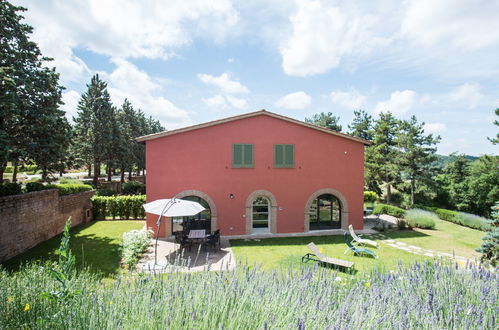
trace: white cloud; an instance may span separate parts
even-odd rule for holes
[[[458,87],[453,91],[448,94],[448,101],[464,104],[470,108],[474,108],[484,99],[484,95],[480,91],[480,85],[475,83],[467,83]]]
[[[402,91],[397,91],[393,92],[388,100],[377,103],[374,111],[377,113],[385,112],[389,111],[395,115],[401,115],[407,113],[415,105],[417,96],[417,92],[410,90],[406,90]]]
[[[441,48],[450,47],[465,50],[476,50],[491,46],[496,46],[499,42],[499,21],[496,16],[499,11],[499,2],[483,0],[479,1],[433,0],[411,0],[409,4],[401,28],[401,35],[410,39],[423,46],[437,46]]]
[[[70,91],[62,93],[62,101],[65,103],[60,108],[66,112],[66,116],[71,122],[73,117],[76,117],[77,113],[77,106],[80,98],[80,94],[74,90],[70,90]]]
[[[319,1],[313,0],[298,0],[296,13],[289,18],[292,25],[292,35],[283,42],[280,47],[280,52],[282,56],[282,66],[286,75],[305,76],[323,73],[338,66],[343,56],[352,55],[359,55],[367,53],[377,45],[386,44],[389,40],[385,38],[380,38],[374,35],[372,27],[376,20],[373,15],[360,13],[357,9],[346,6],[328,6]]]
[[[278,107],[293,110],[299,110],[303,109],[307,107],[311,104],[311,97],[303,91],[291,93],[280,98],[275,104]]]
[[[248,103],[246,99],[236,97],[229,95],[217,95],[207,98],[203,98],[202,100],[208,107],[215,108],[220,108],[224,109],[231,106],[238,109],[244,109],[248,108]]]
[[[425,133],[432,134],[437,134],[442,133],[447,131],[447,127],[446,124],[440,123],[427,123],[424,125],[424,129]]]
[[[44,55],[54,57],[63,81],[75,81],[81,78],[82,73],[88,69],[83,62],[72,53],[74,48],[86,49],[96,53],[113,57],[130,58],[168,58],[177,48],[190,44],[195,36],[210,38],[221,42],[238,22],[239,17],[230,0],[211,1],[197,0],[185,2],[164,2],[160,0],[146,0],[138,2],[131,0],[93,0],[81,1],[77,0],[63,1],[52,0],[42,1],[32,0],[30,1],[15,1],[30,9],[24,14],[29,24],[33,25],[35,29],[33,37],[40,47]]]
[[[118,67],[108,75],[104,74],[105,80],[109,81],[108,90],[111,96],[112,102],[116,105],[120,107],[126,97],[131,102],[134,107],[142,109],[145,113],[160,121],[167,129],[171,129],[193,124],[186,111],[181,109],[176,106],[170,101],[161,95],[157,95],[161,90],[161,86],[145,72],[140,70],[132,64],[122,59],[113,59],[113,61]]]
[[[222,92],[230,94],[249,93],[249,89],[243,85],[239,82],[231,79],[229,73],[224,73],[217,77],[206,74],[198,74],[199,79],[206,84],[214,85],[220,88]]]
[[[346,108],[357,109],[361,107],[365,104],[366,99],[365,95],[360,94],[357,90],[353,89],[349,92],[346,92],[338,90],[331,92],[330,97],[332,103],[340,106]]]

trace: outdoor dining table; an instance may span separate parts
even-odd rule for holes
[[[206,237],[206,230],[204,229],[198,229],[196,230],[190,230],[188,236],[188,240],[189,240],[194,243],[202,243],[205,241]]]

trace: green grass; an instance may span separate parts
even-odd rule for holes
[[[77,226],[71,229],[70,247],[76,258],[76,264],[77,268],[89,267],[90,271],[100,276],[110,277],[118,273],[120,269],[120,244],[123,233],[135,229],[141,229],[144,225],[144,221],[94,221],[87,224]],[[32,261],[43,262],[55,260],[57,259],[56,251],[60,244],[61,238],[61,234],[42,243],[36,246],[22,254],[4,263],[5,268],[9,270],[17,271],[21,265]]]
[[[256,265],[261,266],[263,270],[284,269],[290,267],[300,267],[301,263],[301,257],[310,252],[306,245],[313,241],[318,247],[323,249],[323,253],[327,256],[355,262],[355,269],[361,272],[370,272],[375,266],[378,271],[387,271],[396,269],[398,265],[399,260],[404,264],[410,264],[417,260],[422,260],[423,256],[418,256],[407,252],[384,245],[381,245],[379,249],[370,249],[376,252],[379,258],[375,259],[364,256],[354,256],[352,252],[344,253],[346,247],[343,236],[320,236],[277,238],[269,238],[258,241],[231,240],[230,243],[237,262],[247,263],[251,265]],[[312,266],[313,262],[308,262]]]
[[[400,241],[412,245],[441,252],[453,253],[473,260],[481,255],[473,249],[481,245],[483,236],[485,236],[484,232],[459,225],[438,219],[436,221],[436,227],[434,230],[428,229],[421,229],[417,228],[413,230],[400,231],[390,232],[385,235]]]

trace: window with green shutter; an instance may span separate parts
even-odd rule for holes
[[[253,148],[253,144],[233,144],[232,149],[232,168],[253,168],[254,166]]]
[[[274,167],[277,168],[294,168],[294,145],[290,144],[275,144],[274,147]]]

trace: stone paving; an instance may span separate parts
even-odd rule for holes
[[[456,261],[466,263],[469,259],[464,257],[442,252],[426,249],[399,241],[392,239],[381,233],[376,233],[378,234],[374,234],[364,237],[375,239],[382,243],[394,248],[395,248],[411,253],[424,256],[431,257],[447,257]]]

